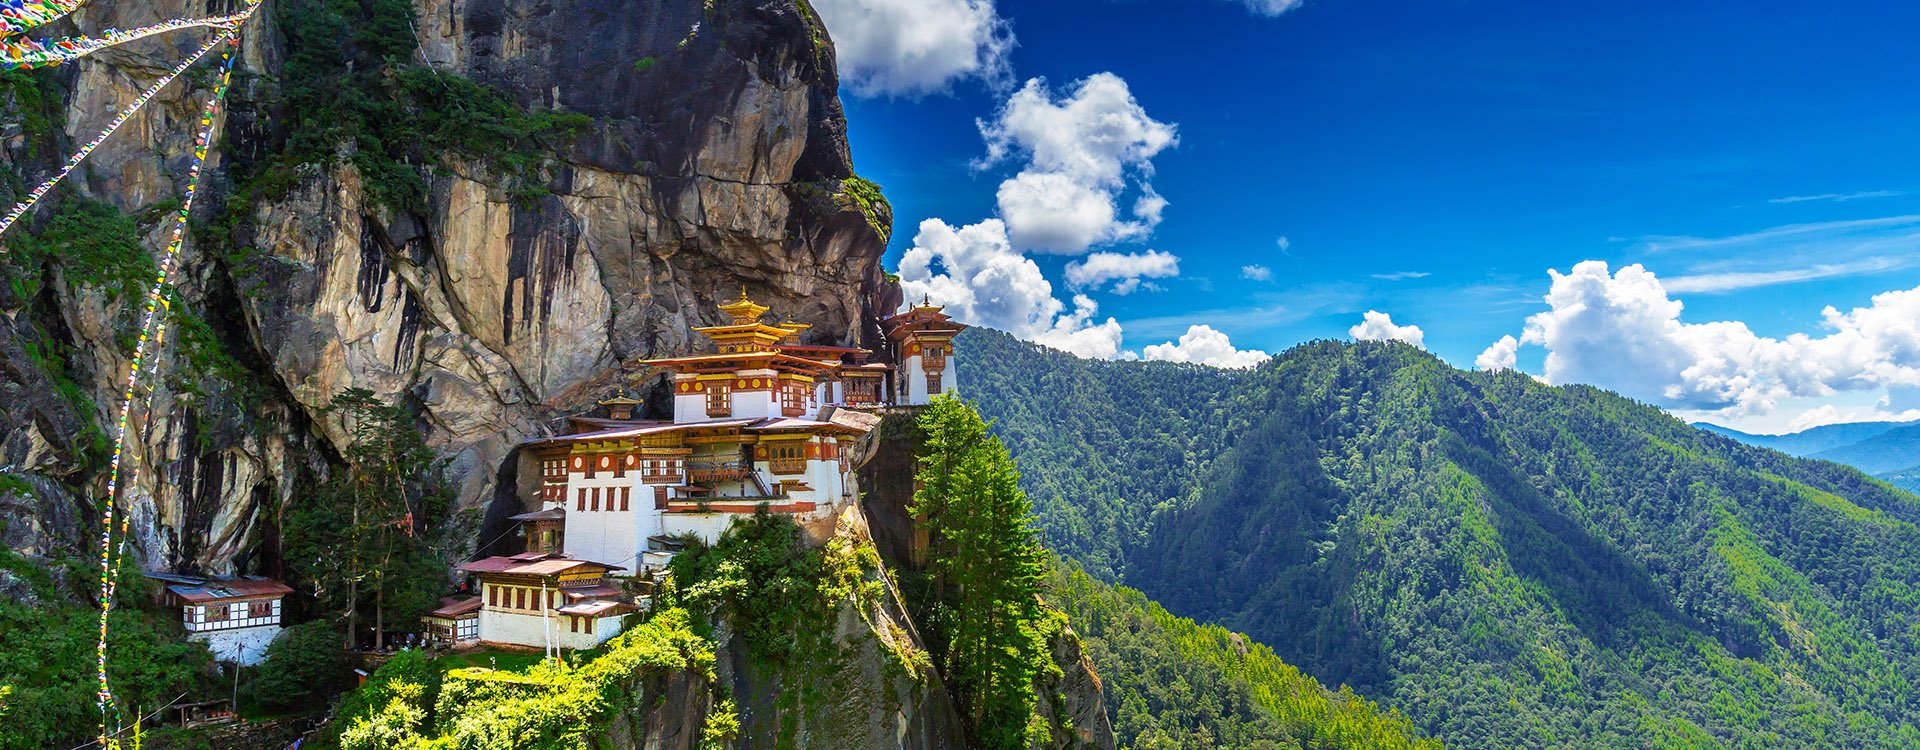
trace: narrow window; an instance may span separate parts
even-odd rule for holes
[[[578,491],[577,505],[576,510],[584,512],[586,509],[587,488],[580,488]]]
[[[630,510],[630,502],[631,486],[624,486],[620,488],[620,506],[619,510],[624,512]]]

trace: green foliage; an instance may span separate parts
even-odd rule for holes
[[[1053,568],[1048,602],[1065,612],[1100,675],[1119,744],[1137,750],[1278,747],[1324,750],[1343,748],[1438,748],[1438,741],[1419,738],[1406,718],[1382,709],[1345,688],[1335,693],[1281,660],[1270,648],[1218,627],[1174,616],[1136,591],[1103,583],[1078,569],[1062,565]]]
[[[912,511],[928,533],[927,569],[916,620],[922,624],[934,658],[967,723],[976,747],[1019,748],[1028,746],[1027,727],[1037,703],[1034,681],[1051,664],[1046,635],[1046,616],[1038,597],[1047,559],[1028,523],[1030,506],[1018,486],[1018,474],[1005,447],[987,432],[987,424],[963,400],[946,395],[935,398],[918,419],[917,427],[924,437]]]
[[[1920,742],[1915,720],[1920,694],[1910,681],[1920,658],[1920,501],[1846,467],[1754,449],[1690,427],[1651,407],[1587,387],[1549,388],[1520,373],[1459,372],[1411,346],[1383,343],[1307,343],[1248,373],[1186,371],[1133,363],[1089,363],[1032,349],[991,331],[970,330],[961,340],[960,379],[1019,457],[1046,528],[1072,532],[1109,512],[1133,529],[1116,543],[1069,532],[1047,537],[1099,578],[1125,580],[1176,613],[1244,631],[1324,682],[1343,684],[1406,713],[1423,731],[1461,747],[1644,747],[1656,737],[1683,747],[1906,747]],[[1151,440],[1139,442],[1131,414],[1152,415]],[[1094,420],[1113,420],[1118,428],[1092,431]]]
[[[654,56],[647,56],[641,58],[634,63],[634,68],[636,72],[644,72],[650,69],[659,63],[660,59]]]
[[[338,635],[325,621],[311,621],[290,627],[268,647],[264,663],[254,671],[247,687],[247,699],[253,706],[272,711],[307,708],[321,704],[328,697],[342,690],[351,678],[352,672]]]
[[[278,24],[287,37],[287,51],[275,106],[286,140],[282,150],[241,178],[243,200],[234,200],[224,224],[242,220],[254,200],[275,198],[320,167],[330,167],[343,159],[356,166],[374,203],[399,211],[425,214],[427,193],[423,167],[445,164],[446,156],[456,155],[490,166],[511,195],[531,199],[547,192],[540,173],[555,151],[583,131],[590,120],[584,116],[522,107],[503,91],[413,63],[416,55],[412,5],[401,0],[295,0],[279,6]]]
[[[33,297],[57,268],[68,284],[102,288],[115,298],[140,299],[157,272],[157,266],[141,243],[141,225],[106,203],[75,196],[60,201],[60,207],[37,232],[10,234],[12,284],[23,299]]]
[[[30,561],[0,547],[0,567],[26,583],[32,595],[0,597],[0,717],[0,750],[75,746],[93,738],[99,716],[95,700],[98,609],[83,604],[93,596],[88,575],[71,576],[72,584],[64,587],[42,562]],[[136,573],[123,576],[118,596],[121,602],[110,618],[108,671],[125,716],[152,710],[199,686],[211,656],[202,644],[183,642],[177,611],[147,611],[138,606],[152,595],[154,584]]]
[[[424,442],[413,411],[383,402],[364,389],[350,389],[333,398],[323,417],[336,420],[351,439],[344,458],[346,466],[295,500],[288,513],[283,533],[289,567],[316,594],[323,609],[344,615],[350,635],[357,630],[362,611],[370,608],[377,624],[410,624],[437,605],[448,572],[439,550],[451,548],[462,527],[452,515],[454,490],[444,476],[446,460]]]
[[[856,175],[843,180],[841,184],[841,194],[854,203],[866,219],[870,227],[885,241],[890,238],[892,217],[891,207],[879,185]]]
[[[410,657],[406,664],[383,666],[359,693],[347,699],[336,725],[342,750],[385,750],[389,748],[430,748],[434,750],[587,750],[624,716],[647,710],[665,695],[654,695],[651,688],[671,672],[689,671],[710,683],[715,679],[713,647],[691,628],[692,618],[684,609],[668,609],[608,642],[593,659],[577,666],[544,661],[514,672],[476,667],[453,669],[436,679],[440,669],[423,657]],[[721,701],[703,730],[703,738],[723,743],[739,726],[726,701]]]
[[[817,586],[822,579],[824,565],[822,551],[801,546],[799,528],[788,518],[761,510],[735,523],[713,547],[694,544],[673,559],[669,568],[687,606],[724,616],[745,641],[750,655],[767,665],[784,666],[805,655],[798,641],[803,634],[819,630],[805,625],[824,624],[833,609]]]
[[[1906,470],[1887,473],[1881,476],[1883,480],[1894,486],[1912,493],[1920,494],[1920,465]]]

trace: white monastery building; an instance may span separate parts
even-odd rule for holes
[[[718,306],[729,323],[692,329],[713,341],[713,352],[636,363],[667,373],[673,391],[671,420],[633,419],[638,400],[623,396],[603,401],[610,418],[572,417],[570,433],[522,444],[541,466],[536,510],[511,517],[526,528],[529,553],[475,561],[460,568],[479,577],[482,588],[477,620],[479,642],[591,648],[620,632],[620,616],[635,610],[606,578],[622,570],[646,571],[661,568],[688,535],[711,545],[740,517],[764,509],[805,523],[829,518],[854,499],[849,456],[856,441],[878,424],[877,407],[922,405],[951,388],[952,338],[964,328],[927,303],[881,320],[894,366],[869,360],[871,350],[800,343],[808,324],[761,322],[768,309],[743,294],[738,300]],[[429,616],[430,627],[457,627],[447,616]]]

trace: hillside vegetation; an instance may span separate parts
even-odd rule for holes
[[[1303,750],[1439,748],[1440,742],[1421,738],[1403,716],[1385,710],[1346,689],[1334,693],[1279,658],[1271,649],[1225,629],[1172,615],[1139,592],[1105,583],[1069,565],[1056,565],[1049,584],[1049,602],[1065,612],[1101,675],[1120,746],[1139,750],[1205,750],[1209,748],[1299,748]]]
[[[1405,712],[1420,728],[1460,747],[1909,747],[1920,745],[1913,674],[1920,663],[1920,500],[1837,464],[1797,459],[1695,429],[1658,410],[1594,388],[1549,388],[1520,373],[1463,373],[1408,345],[1317,343],[1297,347],[1256,370],[1233,374],[1165,364],[1089,362],[1022,343],[992,331],[969,331],[960,342],[961,383],[1019,459],[1045,541],[1102,578],[1126,582],[1178,614],[1245,632],[1309,674]],[[1127,530],[1102,539],[1101,527]]]

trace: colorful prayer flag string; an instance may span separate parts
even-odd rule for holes
[[[139,95],[126,107],[97,135],[73,154],[53,176],[30,191],[25,199],[15,204],[0,221],[0,234],[4,232],[29,211],[99,146],[165,87],[222,42],[233,38],[238,30],[228,29],[210,40],[166,75],[157,80]]]
[[[97,649],[98,704],[101,712],[100,745],[107,746],[109,739],[108,715],[118,711],[106,669],[109,619],[117,586],[113,538],[117,491],[132,407],[143,371],[153,369],[144,365],[150,343],[156,350],[165,330],[163,311],[171,305],[165,298],[165,291],[185,241],[188,218],[197,193],[203,166],[214,136],[214,121],[231,81],[233,54],[237,41],[228,33],[229,48],[223,52],[221,76],[200,118],[182,204],[176,215],[171,238],[160,260],[159,269],[147,297],[146,307],[119,410],[104,504],[102,529],[99,639]],[[130,513],[121,511],[119,529],[122,539],[122,552],[129,532]],[[130,484],[137,479],[137,463],[129,471]]]
[[[0,38],[0,68],[33,68],[55,65],[73,60],[116,45],[159,34],[195,27],[234,28],[245,21],[258,6],[254,3],[241,13],[225,16],[195,19],[176,19],[128,30],[109,29],[100,37],[74,37],[46,40],[38,40],[21,37]]]
[[[79,0],[0,0],[0,35],[20,33],[40,26],[69,14],[79,6]]]

